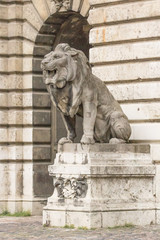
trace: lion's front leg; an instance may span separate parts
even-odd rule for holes
[[[58,143],[62,145],[62,144],[67,143],[71,143],[75,140],[74,139],[76,136],[75,126],[76,122],[76,117],[75,115],[72,119],[70,116],[66,116],[62,114],[61,114],[65,127],[67,131],[67,137],[64,137],[60,139]]]
[[[84,102],[83,105],[83,133],[84,133],[81,140],[81,143],[86,144],[94,144],[95,142],[94,137],[93,139],[94,134],[95,118],[96,120],[97,111],[97,107],[95,103],[93,102]]]

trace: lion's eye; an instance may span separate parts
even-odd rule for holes
[[[61,57],[59,55],[55,55],[54,58],[57,59]]]

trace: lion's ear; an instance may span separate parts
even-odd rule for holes
[[[70,50],[66,53],[72,56],[75,56],[79,53],[78,52],[72,49],[73,50]]]

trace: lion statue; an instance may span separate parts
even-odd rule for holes
[[[45,56],[41,63],[41,67],[43,71],[43,79],[49,93],[50,93],[51,99],[54,104],[61,112],[67,132],[67,137],[59,140],[59,144],[62,144],[66,142],[73,142],[76,136],[75,127],[76,122],[75,120],[76,114],[83,117],[83,135],[81,139],[81,143],[86,144],[92,144],[96,142],[105,143],[122,143],[127,142],[131,134],[131,129],[127,117],[123,112],[118,102],[114,98],[105,85],[99,78],[92,74],[90,65],[88,59],[82,51],[72,48],[66,43],[61,43],[56,46],[55,50],[46,55]]]

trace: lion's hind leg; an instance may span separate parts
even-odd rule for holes
[[[131,128],[128,121],[127,117],[121,112],[117,111],[114,111],[110,116],[110,126],[111,138],[109,142],[110,143],[120,143],[127,142],[131,134]]]
[[[97,118],[95,124],[94,134],[94,138],[95,138],[97,142],[104,143],[108,143],[110,138],[110,134],[109,125],[107,121],[102,119]]]

